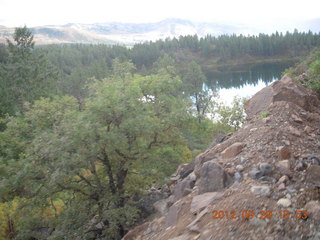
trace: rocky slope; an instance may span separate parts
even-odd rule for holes
[[[123,240],[196,240],[263,239],[273,240],[282,239],[320,239],[320,97],[313,92],[297,85],[286,75],[280,80],[265,88],[252,97],[246,104],[247,122],[241,129],[229,137],[218,139],[206,151],[195,158],[191,163],[181,165],[171,179],[171,183],[158,191],[170,190],[170,196],[154,203],[157,213],[150,220],[128,232]]]

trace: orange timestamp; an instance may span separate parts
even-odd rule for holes
[[[260,210],[262,211],[246,210],[239,211],[233,210],[229,211],[225,211],[213,210],[211,218],[214,219],[251,219],[255,218],[264,219],[270,219],[274,217],[276,217],[280,219],[300,219],[304,220],[308,218],[308,214],[306,210],[298,210],[294,211],[284,210],[278,211]]]

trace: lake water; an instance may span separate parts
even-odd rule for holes
[[[222,101],[229,105],[230,105],[234,97],[236,96],[249,98],[250,97],[263,88],[273,82],[281,78],[281,76],[284,70],[294,65],[295,64],[294,60],[289,62],[275,63],[268,63],[252,65],[238,66],[230,68],[226,67],[220,68],[214,71],[206,71],[205,73],[208,79],[207,84],[209,88],[215,89],[219,94],[221,102]]]

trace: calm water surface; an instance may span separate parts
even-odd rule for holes
[[[268,63],[252,65],[241,66],[230,68],[224,67],[212,72],[209,71],[205,72],[208,80],[207,82],[207,86],[218,91],[221,100],[226,103],[230,104],[235,96],[244,97],[250,97],[263,88],[273,82],[281,78],[281,76],[284,70],[292,66],[296,63],[293,61],[289,62],[279,63]]]

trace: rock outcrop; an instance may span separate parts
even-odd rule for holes
[[[191,163],[182,165],[172,177],[169,186],[171,194],[167,199],[162,199],[154,204],[158,212],[151,220],[131,230],[123,239],[128,240],[178,240],[267,239],[271,240],[284,239],[320,239],[320,122],[320,99],[317,94],[296,84],[287,76],[263,89],[255,95],[245,105],[248,121],[240,130],[228,137],[217,140],[203,153],[198,156]]]

